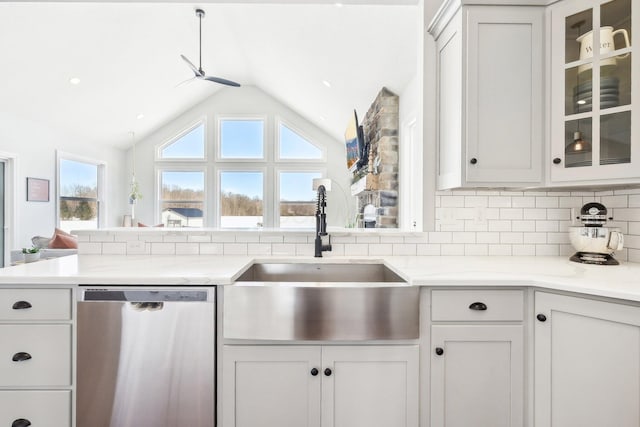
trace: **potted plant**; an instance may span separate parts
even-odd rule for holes
[[[39,260],[40,258],[40,248],[34,246],[30,248],[24,248],[23,247],[22,252],[24,256],[25,263],[33,262]]]

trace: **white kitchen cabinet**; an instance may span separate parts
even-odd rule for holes
[[[636,427],[640,425],[640,306],[629,305],[537,292],[535,298],[536,321],[535,330],[535,427]]]
[[[522,290],[480,290],[432,290],[431,365],[430,399],[431,403],[431,427],[520,427],[524,426],[525,380],[525,356],[523,310],[524,296]]]
[[[544,8],[532,6],[462,6],[459,0],[445,2],[427,29],[436,39],[437,129],[437,189],[464,187],[540,185],[543,178],[541,163],[544,146],[543,135],[544,58],[543,54]]]
[[[640,5],[630,0],[563,0],[549,7],[550,27],[549,49],[550,63],[550,110],[550,157],[546,160],[551,184],[555,186],[578,185],[627,184],[640,182],[640,142],[638,138],[640,116],[637,107],[640,94],[636,78],[640,69],[637,56],[632,49],[638,42],[637,30],[632,24],[640,22]]]
[[[73,339],[72,306],[72,290],[68,288],[32,288],[17,287],[0,289],[0,388],[0,425],[28,425],[48,427],[72,427],[72,390],[73,384],[72,345]]]
[[[222,393],[222,427],[301,427],[305,426],[326,427],[418,427],[418,346],[237,346],[224,346],[223,354]]]

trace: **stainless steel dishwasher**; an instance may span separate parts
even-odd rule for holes
[[[78,324],[77,347],[77,399],[76,403],[77,427],[215,427],[215,289],[121,288],[81,289],[78,294],[77,314]]]

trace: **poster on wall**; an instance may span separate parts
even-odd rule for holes
[[[49,202],[49,181],[50,180],[46,179],[27,177],[27,194],[26,201],[43,202]]]

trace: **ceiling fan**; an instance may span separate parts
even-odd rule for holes
[[[233,81],[218,77],[211,76],[207,76],[201,66],[202,62],[202,19],[205,15],[204,10],[200,9],[195,10],[196,15],[199,19],[199,66],[197,69],[192,62],[183,55],[180,55],[194,73],[195,74],[194,78],[210,81],[224,85],[236,87],[240,87],[240,84]]]

